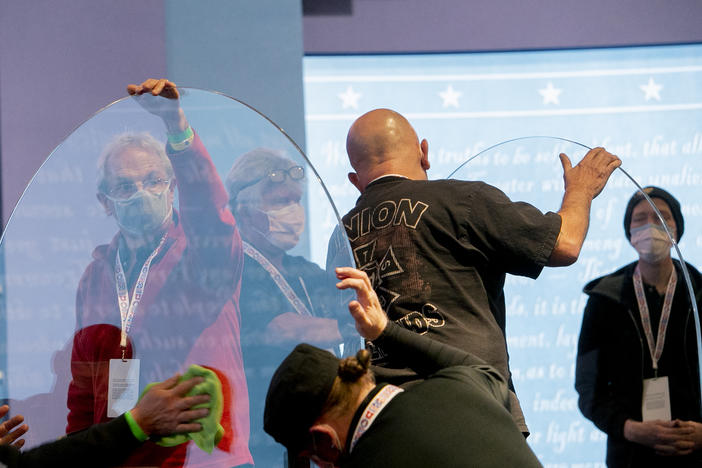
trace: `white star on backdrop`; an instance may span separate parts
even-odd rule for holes
[[[342,93],[337,94],[337,97],[342,100],[342,108],[345,109],[349,108],[358,109],[358,101],[363,94],[355,92],[351,86],[348,86],[346,90]]]
[[[639,87],[645,94],[645,100],[648,101],[652,99],[659,101],[661,101],[660,92],[664,85],[654,83],[653,78],[649,78],[648,83],[644,85],[640,85]]]
[[[557,105],[559,104],[559,96],[563,90],[559,88],[555,88],[551,82],[548,82],[546,88],[538,90],[539,94],[543,97],[543,104],[546,105],[550,103]]]
[[[448,85],[446,90],[438,93],[442,100],[443,100],[443,104],[442,104],[444,108],[450,107],[454,107],[458,108],[459,106],[458,99],[464,94],[453,89],[452,85]]]

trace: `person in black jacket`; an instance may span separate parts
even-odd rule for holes
[[[680,262],[671,258],[670,250],[672,245],[654,210],[638,191],[629,201],[624,218],[625,234],[639,255],[639,260],[586,285],[584,291],[589,297],[583,317],[578,347],[575,388],[579,394],[579,406],[583,414],[608,435],[607,446],[607,463],[609,467],[702,466],[702,435],[698,367],[693,311]],[[669,192],[657,187],[645,187],[645,191],[660,212],[672,236],[678,241],[684,232],[684,221],[679,203]],[[702,275],[691,265],[687,264],[698,308],[701,304]]]
[[[201,376],[179,382],[180,375],[176,375],[155,385],[145,393],[134,408],[116,418],[24,452],[19,451],[23,444],[21,437],[28,429],[21,415],[17,415],[0,424],[0,466],[7,468],[41,468],[49,466],[64,466],[93,468],[115,466],[121,463],[134,450],[139,447],[151,436],[196,432],[202,429],[201,424],[193,421],[207,416],[209,410],[205,408],[192,409],[207,402],[211,399],[206,393],[187,397],[188,392],[204,380]],[[0,417],[4,417],[9,411],[9,406],[5,405],[0,408]]]
[[[336,269],[341,289],[354,288],[359,298],[348,305],[361,336],[381,343],[390,350],[406,355],[417,373],[427,379],[403,389],[387,383],[376,384],[369,367],[370,353],[364,349],[354,357],[340,360],[331,353],[307,344],[299,344],[276,370],[269,387],[264,415],[264,429],[293,454],[311,459],[321,466],[378,468],[383,467],[517,467],[524,468],[541,466],[509,413],[509,394],[505,379],[497,371],[469,353],[412,332],[388,320],[366,274],[356,269],[346,267]]]

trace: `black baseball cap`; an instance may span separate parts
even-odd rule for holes
[[[272,377],[266,398],[264,413],[264,430],[278,442],[285,446],[292,457],[311,445],[310,427],[320,415],[329,395],[337,375],[340,360],[331,353],[308,344],[303,343],[296,346],[280,365]]]

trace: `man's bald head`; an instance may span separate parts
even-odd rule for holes
[[[416,132],[408,121],[401,114],[389,109],[375,109],[361,116],[353,123],[348,133],[346,147],[350,162],[356,173],[349,174],[349,179],[362,191],[371,180],[387,173],[401,174],[414,179],[426,179],[426,170],[430,167],[426,158],[427,146],[426,139],[420,144]]]

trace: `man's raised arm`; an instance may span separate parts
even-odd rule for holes
[[[613,171],[621,165],[621,160],[607,151],[602,147],[591,149],[580,162],[573,168],[567,155],[560,153],[560,159],[563,167],[565,191],[561,207],[558,213],[562,219],[560,232],[555,246],[547,264],[549,266],[566,266],[575,262],[578,258],[586,235],[588,230],[591,204],[593,199],[601,192]]]

